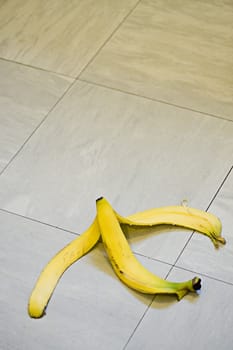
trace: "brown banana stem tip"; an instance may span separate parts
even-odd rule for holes
[[[192,285],[194,290],[200,290],[201,288],[201,279],[197,277],[194,277],[192,281]]]
[[[223,237],[219,237],[218,240],[220,242],[223,244],[226,244],[226,239]]]

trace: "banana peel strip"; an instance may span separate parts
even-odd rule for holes
[[[56,254],[49,262],[45,267],[41,273],[31,294],[28,305],[28,314],[33,318],[39,318],[45,315],[45,311],[48,303],[57,284],[62,275],[68,267],[69,267],[76,261],[83,256],[93,248],[98,241],[100,237],[100,232],[98,226],[97,219],[95,219],[90,227],[82,234],[72,241]]]
[[[189,229],[205,235],[209,237],[216,248],[219,248],[219,243],[224,244],[226,243],[226,239],[221,236],[222,227],[221,222],[217,217],[210,213],[197,209],[182,205],[178,206],[169,206],[151,209],[136,213],[131,215],[127,217],[122,216],[116,212],[115,213],[118,219],[121,224],[126,224],[130,226],[150,227],[164,224],[169,225],[181,227]]]

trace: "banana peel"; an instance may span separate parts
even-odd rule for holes
[[[179,283],[166,281],[146,270],[137,260],[129,246],[124,234],[122,233],[120,224],[125,224],[133,226],[152,226],[166,224],[182,227],[197,231],[209,237],[216,247],[227,242],[221,235],[222,226],[220,221],[216,216],[201,210],[184,206],[173,206],[151,209],[124,217],[117,213],[110,205],[105,198],[101,197],[97,200],[97,215],[90,227],[57,253],[48,263],[42,271],[31,293],[28,304],[28,313],[31,318],[40,318],[45,315],[46,308],[59,280],[66,269],[79,259],[90,251],[98,242],[101,237],[113,268],[117,275],[126,285],[143,293],[156,294],[176,294],[179,301],[189,290],[193,292],[201,288],[201,282],[199,278],[195,277],[189,281]],[[117,248],[120,243],[121,251]],[[132,265],[135,269],[128,269]]]

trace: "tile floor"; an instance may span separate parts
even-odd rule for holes
[[[231,1],[151,0],[109,1],[79,0],[75,2],[57,1],[6,0],[0,4],[0,240],[0,349],[81,349],[96,350],[151,349],[231,350],[233,339],[233,139],[233,5]],[[125,215],[152,207],[179,204],[184,198],[192,206],[212,212],[221,219],[227,245],[216,251],[207,237],[185,230],[158,227],[152,230],[126,231],[134,251],[143,264],[160,276],[179,281],[200,275],[203,281],[201,293],[188,295],[179,303],[174,296],[147,296],[130,290],[117,279],[104,253],[101,243],[66,272],[60,281],[49,304],[46,316],[39,320],[30,319],[27,314],[28,298],[40,271],[53,255],[89,225],[95,214],[95,199],[101,195],[106,196],[118,211]]]

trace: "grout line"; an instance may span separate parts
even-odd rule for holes
[[[222,280],[218,278],[213,277],[203,273],[198,272],[188,269],[177,266],[172,265],[168,272],[167,273],[165,279],[167,279],[174,267],[180,270],[182,270],[190,272],[207,278],[224,284],[229,286],[233,286],[233,283]],[[145,310],[140,318],[138,322],[127,341],[122,350],[125,350],[127,346],[133,337],[138,328],[149,310],[157,295],[154,295],[151,301],[147,306]]]
[[[154,98],[128,91],[115,87],[113,87],[103,84],[81,78],[79,77],[89,65],[95,59],[99,52],[103,47],[111,38],[115,32],[118,28],[123,22],[132,12],[137,6],[137,4],[114,31],[112,34],[98,50],[92,58],[81,70],[77,77],[58,72],[50,70],[40,67],[27,64],[21,62],[0,57],[0,61],[1,60],[19,65],[29,68],[60,76],[65,78],[74,79],[74,81],[80,81],[96,86],[105,88],[110,90],[115,91],[145,99],[150,101],[157,102],[163,104],[190,111],[195,112],[207,116],[223,120],[230,122],[233,122],[233,120],[227,118],[222,116],[209,113],[198,110],[183,106],[179,105],[166,101]],[[142,0],[139,0],[138,4]]]
[[[119,88],[110,86],[85,79],[81,78],[75,78],[79,81],[80,81],[96,86],[108,89],[114,91],[115,91],[129,95],[134,96],[151,101],[156,102],[170,106],[189,111],[201,114],[201,115],[219,119],[233,123],[233,120],[227,118],[220,115],[217,115],[205,112],[187,107],[180,105],[174,104],[174,103],[158,99],[143,95],[140,95],[136,93],[130,91],[126,91]]]
[[[65,232],[72,234],[76,236],[77,236],[81,235],[77,233],[66,229],[58,226],[54,225],[41,221],[40,220],[25,216],[21,214],[16,213],[2,208],[0,208],[0,212],[1,211],[8,214],[19,217],[20,218],[37,223],[59,230]]]
[[[73,76],[62,73],[55,71],[44,68],[43,67],[35,66],[18,61],[10,59],[4,58],[5,57],[0,57],[0,60],[15,64],[20,65],[24,67],[37,70],[48,73],[53,74],[66,78],[73,79],[75,80],[75,77]]]
[[[204,211],[208,211],[208,210],[215,199],[222,188],[224,184],[229,176],[233,168],[233,166],[231,166],[231,167],[224,178],[214,195],[207,207],[208,208]],[[195,231],[194,230],[186,242],[180,253],[174,263],[173,266],[174,267],[177,263],[191,239],[192,238]]]
[[[151,301],[148,305],[144,312],[143,313],[134,329],[129,337],[122,350],[125,350],[127,347],[129,343],[133,337],[138,328],[148,311],[155,298],[154,296]]]
[[[191,239],[195,231],[193,231],[182,250],[173,264],[171,265],[169,270],[166,275],[165,279],[167,279],[173,269],[175,268],[191,272],[219,282],[223,283],[227,285],[233,286],[233,283],[229,282],[201,273],[187,269],[183,268],[179,266],[175,266],[180,257],[187,245]],[[156,297],[156,295],[154,295],[151,301],[148,305],[131,334],[128,339],[122,350],[126,350],[127,346],[133,337],[138,328],[149,310]],[[233,165],[231,167],[224,178],[216,192],[207,207],[206,212],[210,207],[211,205],[223,186],[230,174],[233,169]],[[135,254],[148,258],[152,260],[162,262],[160,263],[166,263],[164,262],[160,260],[145,256],[141,254],[135,253]],[[166,264],[170,265],[171,264],[167,263]]]
[[[85,70],[93,61],[102,49],[109,41],[120,27],[127,19],[132,13],[134,11],[141,1],[142,0],[138,0],[136,3],[123,18],[109,36],[97,50],[95,54],[92,57],[84,66],[80,71],[77,76],[78,77],[68,75],[63,73],[61,73],[40,67],[32,65],[15,60],[10,59],[2,57],[0,57],[0,60],[2,60],[20,65],[30,68],[36,69],[42,71],[51,73],[59,75],[77,80],[80,76]]]
[[[190,272],[194,274],[198,274],[199,275],[215,281],[226,284],[227,285],[233,286],[233,282],[230,282],[214,277],[207,274],[192,270],[179,266],[173,266],[171,270],[169,271],[169,275],[171,271],[174,267],[178,269]]]
[[[0,212],[1,211],[8,214],[30,221],[40,224],[56,229],[72,234],[76,236],[80,236],[80,234],[76,232],[68,230],[62,227],[56,225],[50,224],[46,222],[27,216],[2,208],[0,208]],[[171,263],[169,263],[165,261],[158,259],[133,251],[134,254],[142,257],[146,259],[161,263],[170,266],[170,268],[169,273],[173,266],[173,264]],[[164,277],[167,278],[167,277],[168,276]]]
[[[233,169],[233,164],[227,173],[219,187],[211,200],[208,206],[207,207],[206,211],[208,211],[208,210],[212,204],[215,199],[222,188],[223,186],[230,174]]]
[[[195,231],[193,231],[183,247],[181,251],[175,261],[173,265],[171,271],[170,269],[170,273],[173,268],[174,266],[175,268],[176,264],[183,253],[185,249],[189,243],[194,234]]]
[[[91,63],[92,63],[99,53],[103,48],[111,39],[120,27],[127,19],[137,7],[141,1],[142,0],[138,0],[134,6],[132,8],[125,16],[116,27],[109,36],[104,42],[97,50],[96,52],[92,57],[88,63],[83,67],[76,78],[77,79],[78,79]]]
[[[122,350],[125,350],[127,346],[133,337],[138,328],[146,315],[155,299],[157,295],[155,294],[152,298],[150,302],[147,306],[145,310],[140,318],[138,322],[128,339]],[[168,279],[167,278],[173,268],[173,266],[171,266],[164,279]]]
[[[147,256],[143,254],[139,253],[135,251],[133,251],[134,254],[140,256],[149,260],[150,260],[161,263],[168,265],[171,267],[173,267],[173,264],[171,263],[169,263],[165,261],[158,259],[157,259],[153,257]]]
[[[73,80],[66,90],[65,91],[58,99],[55,103],[49,110],[42,119],[32,132],[26,139],[19,148],[9,161],[5,166],[0,172],[0,177],[3,173],[10,165],[22,150],[29,141],[31,138],[38,130],[48,117],[49,115],[55,108],[63,98],[73,86],[75,84],[76,80]]]

